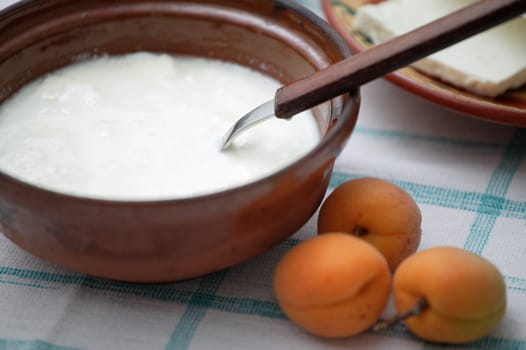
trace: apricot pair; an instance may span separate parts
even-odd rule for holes
[[[382,314],[391,291],[391,278],[386,260],[373,246],[354,236],[344,233],[327,233],[307,240],[290,250],[278,264],[274,277],[274,288],[278,302],[285,314],[295,323],[310,333],[324,337],[349,337],[359,333],[374,325]],[[464,343],[476,340],[488,334],[503,317],[506,307],[506,287],[502,276],[496,267],[484,258],[462,249],[450,247],[437,247],[413,254],[402,262],[394,274],[392,289],[396,307],[401,317],[396,321],[404,321],[411,332],[425,340],[444,343]]]

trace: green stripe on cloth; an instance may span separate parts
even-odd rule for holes
[[[507,199],[503,197],[489,195],[484,193],[465,191],[435,186],[395,180],[393,179],[384,179],[400,186],[414,197],[419,204],[439,206],[446,208],[462,210],[470,212],[498,215],[509,218],[526,220],[526,202],[521,202]],[[350,174],[339,172],[334,172],[329,187],[334,188],[349,180],[367,176],[364,174]]]
[[[12,276],[20,279],[33,281],[38,284],[40,288],[45,288],[44,282],[68,285],[78,285],[91,289],[107,291],[170,302],[183,303],[188,303],[192,297],[192,292],[181,290],[176,290],[165,285],[157,285],[137,284],[112,281],[91,277],[80,274],[61,274],[28,270],[15,268],[5,266],[0,268],[0,281],[13,284]],[[3,276],[9,276],[8,280]]]
[[[196,293],[194,293],[185,312],[179,321],[170,338],[165,348],[167,350],[184,350],[188,348],[200,322],[205,315],[208,308],[210,308],[216,299],[216,294],[225,276],[226,270],[206,276],[200,280],[199,287]]]
[[[284,319],[285,317],[276,303],[246,298],[241,298],[225,297],[204,291],[199,289],[195,291],[181,290],[176,289],[176,285],[173,287],[168,287],[161,285],[149,285],[125,283],[94,278],[81,275],[62,275],[58,274],[25,270],[8,267],[0,267],[0,281],[5,282],[7,284],[21,285],[23,281],[15,283],[12,277],[19,277],[20,279],[34,281],[39,283],[39,288],[45,282],[67,285],[79,285],[91,289],[117,293],[167,302],[193,305],[199,307],[206,306],[217,310],[242,314],[256,315],[268,318]],[[8,275],[9,279],[5,280],[4,275]],[[30,283],[25,283],[25,287],[30,286]],[[295,244],[296,240],[287,244]]]
[[[522,292],[526,292],[526,279],[514,277],[515,276],[505,276],[506,284],[506,285],[509,290],[513,290]]]
[[[204,278],[200,288],[193,292],[183,291],[159,285],[150,285],[132,284],[108,281],[79,275],[63,275],[51,273],[39,272],[4,267],[0,269],[0,276],[7,270],[11,277],[17,275],[27,279],[35,278],[39,281],[53,282],[59,284],[70,284],[81,285],[87,288],[120,293],[163,301],[189,304],[188,309],[178,323],[168,342],[167,349],[187,349],[198,325],[207,309],[212,309],[230,313],[256,316],[274,319],[287,319],[276,302],[258,300],[246,298],[224,297],[217,294],[217,288],[229,270],[218,273],[212,277],[208,276]],[[412,336],[403,325],[398,325],[390,329],[375,334],[411,340]],[[489,337],[482,340],[487,344],[511,344],[518,346],[516,349],[526,349],[526,341],[509,340],[495,337]],[[511,277],[506,277],[508,289],[526,293],[526,279]],[[299,243],[298,239],[289,239],[279,247],[286,250]],[[498,347],[497,349],[515,349],[514,347]]]
[[[118,293],[162,301],[175,303],[190,304],[201,307],[206,306],[222,311],[244,314],[256,315],[264,317],[281,319],[285,318],[277,303],[247,298],[225,297],[200,290],[192,291],[176,289],[176,283],[173,288],[160,285],[153,285],[131,284],[109,281],[88,277],[78,279],[76,275],[62,275],[40,272],[36,272],[7,267],[0,267],[0,282],[24,287],[43,288],[43,282],[51,282],[67,285],[81,285],[87,288]],[[526,279],[513,276],[505,276],[508,289],[522,292],[526,292]],[[298,244],[300,240],[291,238],[276,248],[286,250]],[[12,277],[18,277],[23,281],[15,281]],[[4,275],[8,275],[9,279],[5,279]],[[54,286],[48,288],[58,288]]]
[[[4,339],[0,339],[0,349],[5,350],[69,350],[80,349],[78,348],[61,346],[53,344],[39,340],[18,340]]]
[[[393,139],[398,139],[406,141],[432,143],[438,143],[442,145],[448,145],[456,147],[475,149],[479,150],[484,149],[504,149],[507,145],[506,143],[490,142],[466,140],[462,140],[458,139],[413,133],[407,132],[360,127],[357,127],[353,133]]]
[[[44,289],[52,289],[40,284],[34,283],[27,283],[9,280],[1,280],[0,278],[0,283],[5,284],[16,285],[28,287]]]
[[[479,340],[471,343],[460,345],[454,347],[450,346],[434,344],[430,344],[428,343],[424,345],[423,350],[442,350],[451,349],[476,350],[483,349],[506,350],[526,350],[526,342],[521,340],[517,340],[498,338],[486,337]]]
[[[504,198],[512,181],[513,177],[519,168],[526,155],[526,129],[517,129],[510,143],[504,153],[500,162],[494,172],[490,180],[486,190],[486,194],[482,196],[475,220],[472,226],[464,246],[465,248],[478,254],[481,254],[489,239],[495,223],[498,217],[502,215],[505,200]],[[526,211],[522,210],[523,216]]]

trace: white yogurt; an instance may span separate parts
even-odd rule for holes
[[[319,135],[312,115],[298,115],[290,121],[274,119],[261,124],[238,138],[228,151],[219,151],[222,137],[235,121],[245,113],[273,97],[279,83],[259,73],[237,65],[205,59],[143,53],[138,53],[117,57],[103,57],[82,62],[63,68],[27,85],[0,107],[0,170],[35,185],[59,192],[95,198],[122,200],[148,200],[187,197],[215,192],[252,182],[273,173],[303,156],[319,142]]]

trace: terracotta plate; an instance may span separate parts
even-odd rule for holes
[[[424,74],[410,67],[406,67],[386,76],[388,80],[409,91],[429,100],[451,109],[489,121],[516,126],[526,127],[526,84],[521,88],[508,92],[497,98],[488,98],[470,93]],[[377,3],[382,0],[321,0],[324,12],[329,22],[346,40],[354,53],[358,53],[371,47],[372,43],[353,27],[353,19],[357,9],[367,3]]]

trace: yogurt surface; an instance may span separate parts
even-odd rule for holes
[[[95,58],[65,67],[27,85],[0,106],[0,170],[22,180],[54,191],[93,198],[120,200],[152,200],[189,197],[216,192],[249,183],[275,172],[303,156],[319,142],[319,134],[311,114],[298,115],[289,121],[274,119],[261,124],[237,138],[230,150],[220,151],[222,137],[237,119],[252,109],[272,98],[280,84],[269,77],[235,64],[199,58],[142,53],[135,53],[123,56]]]

